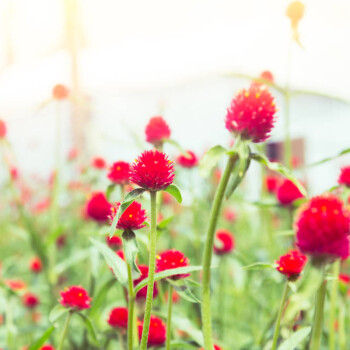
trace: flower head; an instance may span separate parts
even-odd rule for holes
[[[300,191],[296,185],[290,180],[286,179],[282,181],[282,182],[278,187],[276,192],[276,196],[278,200],[281,205],[290,205],[296,200],[304,197],[304,196]]]
[[[40,350],[55,350],[55,348],[51,345],[45,345],[41,347]]]
[[[274,77],[272,73],[270,71],[266,70],[267,71],[263,71],[260,75],[260,78],[268,81],[272,83],[274,82]]]
[[[5,280],[5,284],[11,289],[15,291],[18,291],[23,289],[26,288],[26,283],[24,281],[20,280]]]
[[[169,127],[165,120],[160,116],[155,116],[150,119],[146,127],[145,131],[146,137],[146,141],[155,145],[161,144],[162,143],[164,139],[169,139],[170,137],[171,132]]]
[[[29,264],[31,272],[38,273],[42,271],[42,263],[39,257],[35,257],[31,259]]]
[[[129,178],[130,164],[126,162],[122,161],[118,161],[118,162],[113,163],[109,170],[109,172],[107,176],[110,181],[116,184],[123,185],[128,183],[129,182]]]
[[[32,309],[38,306],[39,304],[39,299],[35,294],[31,293],[27,292],[29,293],[24,294],[22,298],[23,305],[30,309]]]
[[[223,229],[221,229],[216,232],[215,237],[216,242],[215,243],[213,247],[215,253],[219,255],[229,254],[233,250],[235,245],[234,238],[231,232],[228,231]]]
[[[52,90],[52,95],[54,99],[58,100],[62,100],[67,98],[69,94],[69,91],[67,87],[61,84],[58,84],[54,86]]]
[[[183,253],[179,251],[172,249],[173,250],[168,250],[156,256],[156,263],[157,271],[159,272],[171,269],[175,269],[176,268],[189,266],[189,261],[187,257],[185,257]],[[171,279],[175,280],[188,277],[191,274],[181,274],[177,275],[171,276]]]
[[[166,326],[163,320],[155,316],[151,316],[149,330],[147,347],[153,347],[160,346],[164,344],[166,339]],[[138,328],[139,338],[141,339],[143,328],[143,323],[139,321],[138,324]]]
[[[343,185],[347,186],[345,187],[350,187],[350,166],[347,166],[342,168],[338,179],[338,184]]]
[[[173,162],[169,160],[166,154],[157,150],[150,150],[142,153],[135,161],[131,166],[130,175],[130,180],[134,183],[143,188],[147,190],[154,191],[162,190],[169,186],[172,183],[175,176]]]
[[[115,328],[126,329],[127,329],[128,323],[128,309],[125,307],[117,307],[113,309],[112,309],[109,315],[108,321],[107,321],[110,326]]]
[[[187,154],[185,155],[182,154],[177,157],[177,163],[183,167],[186,168],[190,168],[195,167],[198,163],[198,159],[194,152],[187,150]]]
[[[6,125],[4,121],[0,119],[0,139],[5,138],[7,130]]]
[[[108,202],[106,197],[104,193],[102,192],[95,192],[94,194],[93,192],[91,199],[87,202],[86,207],[86,213],[88,217],[98,222],[104,222],[108,220],[111,212],[112,205]]]
[[[60,292],[61,296],[60,302],[63,306],[75,309],[81,310],[90,308],[90,305],[91,299],[88,294],[86,290],[80,286],[70,286],[72,287],[67,287],[65,290]]]
[[[305,10],[305,7],[303,3],[299,1],[292,1],[287,8],[286,12],[286,16],[290,19],[293,27],[295,27],[302,18],[304,14]]]
[[[223,216],[226,221],[232,223],[236,221],[237,219],[237,215],[236,211],[231,208],[227,207],[229,208],[225,208],[223,212]]]
[[[289,280],[293,280],[297,279],[303,270],[304,267],[307,261],[307,257],[296,250],[293,250],[280,257],[278,261],[275,262],[277,266],[276,267],[277,271],[286,276]]]
[[[120,237],[116,235],[112,236],[113,237],[106,236],[106,242],[111,249],[119,249],[122,245],[122,241]]]
[[[350,212],[344,206],[343,202],[335,196],[330,194],[323,195],[314,197],[306,203],[301,206],[298,212],[294,225],[296,233],[296,244],[302,253],[311,255],[314,261],[325,262],[331,261],[337,258],[345,259],[349,256],[350,250],[349,236],[350,232]]]
[[[274,193],[278,187],[280,179],[278,177],[270,175],[271,176],[267,176],[265,180],[266,188],[269,193]]]
[[[106,168],[107,164],[106,166],[106,161],[101,157],[95,157],[92,161],[91,165],[96,169],[102,170]]]
[[[256,143],[265,141],[270,137],[270,133],[274,125],[275,121],[276,108],[274,100],[267,88],[256,84],[251,84],[250,88],[241,90],[232,101],[230,106],[227,111],[226,120],[226,128],[230,131],[244,139],[249,139]]]
[[[136,230],[146,226],[144,223],[147,219],[146,212],[141,206],[140,202],[134,201],[123,213],[119,219],[116,228],[123,230]],[[115,205],[117,206],[112,208],[111,213],[112,222],[120,206],[120,202]]]
[[[140,277],[134,280],[134,286],[135,286],[143,280],[148,277],[149,269],[150,268],[146,265],[138,265],[138,267],[141,273]],[[142,299],[146,298],[147,292],[147,286],[137,292],[136,297],[138,299]],[[158,292],[157,283],[154,284],[153,294],[153,298],[155,298],[158,294]]]

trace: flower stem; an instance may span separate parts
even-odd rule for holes
[[[156,240],[157,236],[156,223],[156,213],[157,211],[156,206],[157,196],[157,192],[150,191],[151,207],[151,219],[150,242],[149,265],[149,269],[147,290],[145,310],[144,318],[143,329],[140,348],[142,350],[146,350],[147,348],[149,330],[151,313],[153,300],[154,278],[155,270],[156,248]]]
[[[64,341],[66,337],[70,320],[73,313],[74,312],[70,310],[67,316],[61,336],[58,348],[56,349],[58,350],[62,350],[63,348]]]
[[[329,349],[331,350],[335,350],[336,348],[335,331],[334,324],[335,326],[336,312],[336,305],[338,289],[338,280],[340,268],[340,261],[339,259],[334,262],[333,267],[333,278],[331,288],[330,305],[329,326]]]
[[[346,304],[346,300],[345,298],[342,300],[343,304],[340,308],[339,311],[339,346],[340,350],[346,350],[346,341],[345,322],[345,316]]]
[[[231,155],[228,160],[226,167],[222,176],[215,195],[210,215],[209,223],[203,255],[203,263],[202,298],[202,324],[205,350],[213,350],[212,332],[211,309],[210,293],[211,269],[212,252],[213,248],[214,238],[215,231],[226,188],[235,163],[237,159],[237,155]]]
[[[168,292],[168,311],[167,320],[166,339],[166,350],[170,350],[171,331],[171,326],[172,308],[172,301],[173,287],[171,283],[169,283]]]
[[[133,341],[134,319],[134,311],[135,299],[133,283],[131,266],[127,262],[128,283],[128,319],[127,340],[127,349],[129,350],[133,350]]]
[[[326,289],[327,283],[326,285],[325,275],[325,271],[323,271],[323,279],[321,284],[316,294],[316,301],[314,321],[312,336],[310,346],[310,350],[319,350],[320,348],[322,331],[323,321],[323,312],[325,299]]]
[[[288,281],[288,279],[285,284],[284,290],[282,296],[280,306],[277,317],[274,332],[273,341],[272,345],[271,350],[275,350],[277,346],[278,337],[279,337],[280,324],[284,308],[287,298],[289,288]]]

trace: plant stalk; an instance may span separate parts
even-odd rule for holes
[[[173,287],[171,283],[169,283],[168,292],[168,309],[167,320],[166,339],[166,350],[170,350],[171,332],[171,326],[172,308],[172,301]]]
[[[133,283],[131,266],[127,262],[128,282],[128,319],[127,340],[127,349],[129,350],[133,350],[133,341],[134,319],[134,311],[135,299]]]
[[[333,267],[333,278],[331,288],[330,304],[329,325],[329,349],[331,350],[335,350],[336,348],[335,326],[336,314],[336,306],[338,290],[339,278],[340,265],[340,261],[339,259],[334,262]]]
[[[58,350],[62,350],[63,348],[64,341],[66,337],[68,330],[70,320],[73,313],[74,312],[70,310],[67,316],[61,336],[58,348],[56,349]]]

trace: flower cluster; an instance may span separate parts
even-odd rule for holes
[[[350,187],[350,166],[347,166],[342,168],[338,179],[338,183],[347,187]]]
[[[182,154],[177,157],[177,163],[183,167],[186,168],[191,168],[195,167],[198,163],[198,159],[194,152],[187,150],[187,154]]]
[[[109,172],[107,175],[108,179],[112,182],[116,184],[123,185],[127,184],[129,182],[129,178],[130,164],[126,162],[122,161],[118,161],[118,162],[113,163],[109,170]]]
[[[61,296],[60,302],[63,306],[74,309],[81,310],[90,308],[90,305],[91,299],[85,289],[79,286],[70,286],[72,287],[67,287],[65,290],[60,292]]]
[[[215,240],[214,247],[213,246],[214,252],[218,255],[222,255],[231,253],[233,251],[235,244],[234,240],[234,236],[229,231],[222,229],[221,229],[216,232],[215,236]]]
[[[294,201],[298,199],[303,198],[304,196],[299,189],[292,181],[288,179],[284,179],[278,187],[276,191],[276,196],[280,204],[286,206],[293,204]]]
[[[123,230],[136,230],[146,226],[144,223],[147,219],[146,212],[141,206],[139,202],[134,201],[122,214],[118,221],[116,228]],[[115,207],[112,208],[111,213],[111,220],[112,222],[120,206],[120,203],[117,203]]]
[[[66,99],[69,95],[69,89],[65,86],[61,84],[58,84],[54,86],[52,90],[52,97],[57,100],[61,100]]]
[[[160,116],[155,116],[150,119],[149,122],[146,127],[145,131],[146,137],[146,141],[155,145],[162,144],[162,143],[165,139],[169,139],[170,137],[171,132],[169,127],[165,120]]]
[[[293,250],[282,256],[275,262],[277,271],[286,276],[289,280],[293,280],[297,279],[302,272],[305,265],[307,261],[307,257],[296,250]]]
[[[120,249],[120,248],[122,245],[122,241],[120,237],[116,235],[112,236],[113,237],[106,236],[106,242],[107,244],[110,248],[115,250]]]
[[[127,329],[128,323],[128,309],[125,307],[117,307],[112,309],[109,315],[108,321],[107,321],[110,326],[116,328],[123,329]]]
[[[149,267],[146,265],[138,265],[138,267],[140,271],[140,277],[139,277],[133,281],[134,286],[135,286],[143,280],[147,278],[148,276],[149,271]],[[146,298],[147,292],[147,287],[148,286],[144,287],[137,292],[136,297],[138,299],[142,299]],[[154,284],[153,294],[153,298],[155,298],[158,294],[158,292],[157,283]]]
[[[176,268],[189,266],[189,261],[187,257],[185,257],[183,253],[179,251],[172,249],[173,250],[168,250],[158,255],[157,254],[156,261],[157,271],[159,272],[171,269],[175,269]],[[172,276],[171,275],[171,279],[175,280],[188,277],[191,274],[181,274]]]
[[[149,330],[147,347],[155,347],[160,346],[164,344],[166,339],[166,326],[163,320],[155,316],[151,316]],[[138,328],[139,338],[141,339],[143,327],[143,322],[138,321]]]
[[[35,273],[40,273],[42,270],[42,262],[40,258],[36,257],[35,257],[31,259],[29,263],[30,270]]]
[[[111,212],[112,205],[109,203],[104,193],[102,192],[97,192],[92,194],[91,199],[87,202],[86,207],[86,213],[88,217],[98,222],[104,222],[108,220],[110,216]]]
[[[29,293],[25,293],[22,298],[23,305],[30,309],[32,309],[38,306],[39,304],[39,299],[35,294],[31,293],[27,292]]]

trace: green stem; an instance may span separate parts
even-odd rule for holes
[[[172,301],[173,287],[171,283],[169,283],[168,292],[168,311],[167,320],[166,339],[166,350],[170,350],[171,332],[171,326],[172,308]]]
[[[340,350],[346,350],[346,341],[345,322],[345,317],[346,301],[344,297],[343,301],[343,305],[340,307],[339,312],[339,342]]]
[[[131,266],[127,262],[128,282],[128,319],[127,340],[127,349],[129,350],[133,350],[133,341],[134,319],[134,311],[135,299],[133,283]]]
[[[334,350],[336,349],[335,328],[334,328],[336,317],[336,305],[338,290],[339,281],[340,261],[339,259],[333,263],[333,277],[331,289],[330,313],[329,318],[329,348],[330,350]]]
[[[277,346],[277,343],[279,335],[280,325],[283,312],[285,304],[287,299],[289,287],[288,283],[288,279],[285,284],[284,290],[282,296],[280,306],[277,317],[274,332],[273,341],[272,345],[271,350],[275,350]]]
[[[119,348],[120,350],[124,350],[124,344],[122,331],[121,333],[119,330],[118,334],[118,338],[119,346],[120,346]]]
[[[314,323],[313,328],[311,341],[310,346],[310,350],[319,350],[320,348],[322,332],[323,320],[323,314],[324,306],[326,291],[326,286],[327,286],[325,278],[325,271],[323,271],[323,279],[321,284],[316,294]]]
[[[73,312],[74,311],[70,310],[67,316],[61,336],[58,348],[56,349],[58,350],[62,350],[63,348],[64,341],[66,337],[68,330],[69,323]]]
[[[147,348],[149,330],[151,313],[153,300],[154,278],[155,270],[156,248],[157,229],[156,231],[157,210],[156,208],[157,202],[157,192],[150,191],[151,207],[151,219],[150,242],[149,265],[149,269],[147,290],[145,310],[144,318],[143,329],[140,348],[142,350],[146,350]]]
[[[205,350],[213,350],[212,332],[211,309],[210,293],[211,269],[212,252],[213,248],[215,231],[226,188],[235,163],[237,159],[237,155],[231,155],[228,160],[226,167],[222,176],[215,195],[210,215],[209,224],[205,244],[203,256],[203,269],[202,292],[202,324]]]

